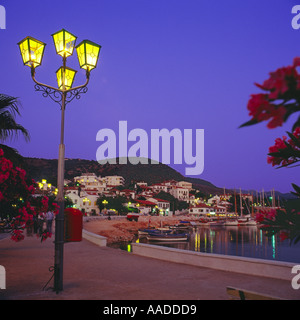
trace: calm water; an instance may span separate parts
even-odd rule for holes
[[[227,226],[225,227],[199,227],[196,229],[190,231],[190,237],[189,241],[172,243],[173,242],[148,242],[151,244],[161,245],[169,247],[206,253],[212,253],[248,257],[282,261],[300,263],[300,243],[290,246],[289,241],[287,240],[281,242],[278,236],[273,236],[272,238],[268,238],[262,230],[256,227],[233,227]],[[140,242],[144,242],[148,243],[146,239],[140,238]]]

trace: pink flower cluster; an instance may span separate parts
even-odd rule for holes
[[[271,72],[269,79],[265,80],[262,85],[256,83],[256,86],[269,93],[252,94],[247,106],[249,113],[253,120],[260,122],[269,120],[267,127],[271,129],[282,125],[285,120],[285,116],[287,112],[287,109],[284,103],[285,100],[290,100],[292,93],[296,90],[300,90],[300,74],[298,73],[296,68],[300,65],[300,58],[295,58],[292,66],[285,67],[277,69],[275,72]]]
[[[41,215],[48,210],[49,205],[49,201],[48,197],[44,197],[41,199],[32,197],[36,189],[36,182],[27,178],[25,170],[18,167],[14,167],[12,162],[4,157],[4,153],[2,149],[0,149],[0,182],[1,186],[0,197],[0,208],[9,208],[11,217],[13,217],[11,224],[12,230],[11,239],[15,241],[20,241],[24,239],[23,231],[28,226],[32,225],[34,216]],[[42,241],[46,240],[51,235],[46,232],[42,236]],[[57,204],[53,203],[56,212],[58,209]]]
[[[280,240],[283,241],[287,239],[293,240],[294,235],[298,233],[299,235],[299,229],[297,229],[299,225],[300,219],[300,212],[296,211],[295,209],[291,210],[273,209],[269,209],[265,208],[260,210],[257,214],[255,220],[260,223],[263,229],[268,232],[271,232],[271,235],[278,233]]]
[[[287,148],[289,146],[288,145],[293,149],[291,150],[300,151],[300,149],[295,143],[292,139],[288,139],[288,141],[286,136],[283,136],[281,140],[281,138],[277,138],[275,141],[275,145],[271,146],[269,149],[269,153],[277,153]],[[298,159],[293,156],[287,159],[279,156],[269,156],[268,155],[267,162],[273,166],[280,165],[288,165],[293,163],[297,161],[297,160]],[[293,134],[294,137],[300,141],[300,127],[297,127],[292,134]]]
[[[52,237],[52,233],[45,231],[41,234],[41,242],[43,242],[47,239]],[[38,235],[37,235],[38,237],[40,236]]]
[[[276,209],[273,209],[269,210],[260,210],[259,213],[256,214],[255,220],[259,223],[263,224],[265,220],[266,219],[274,221],[277,213]]]

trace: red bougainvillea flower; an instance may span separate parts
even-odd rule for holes
[[[282,67],[269,74],[269,78],[261,84],[255,83],[256,86],[264,91],[264,93],[252,94],[248,102],[247,108],[252,119],[241,126],[252,125],[264,121],[269,121],[267,127],[271,129],[282,125],[292,113],[300,111],[299,105],[300,93],[300,75],[297,70],[300,65],[300,58],[295,58],[292,66]]]
[[[284,117],[287,111],[285,107],[281,105],[277,105],[270,103],[269,98],[267,94],[252,94],[247,106],[249,113],[253,120],[257,120],[259,122],[263,121],[270,120],[267,126],[271,129],[282,125],[284,121]]]
[[[15,228],[12,232],[11,239],[14,241],[18,242],[24,239],[24,234],[23,236],[22,230],[16,229]]]
[[[262,89],[270,92],[268,96],[271,100],[281,99],[284,94],[289,90],[289,86],[291,82],[292,81],[297,79],[298,75],[296,68],[296,65],[292,65],[294,66],[291,66],[280,68],[275,71],[270,73],[270,78],[264,81],[265,82],[261,85],[257,84],[255,85]]]
[[[45,231],[41,234],[41,242],[43,242],[47,239],[52,237],[52,233]]]
[[[260,223],[265,223],[263,222],[267,219],[270,220],[274,220],[276,216],[277,212],[276,209],[270,209],[272,210],[265,209],[261,209],[256,215],[255,220]]]
[[[275,145],[271,146],[269,149],[269,153],[278,153],[278,155],[272,155],[268,156],[267,161],[267,162],[273,166],[282,165],[288,165],[294,163],[299,160],[298,158],[294,156],[293,151],[298,152],[300,151],[299,145],[300,141],[300,127],[297,127],[292,134],[293,136],[299,140],[299,141],[298,145],[293,139],[287,139],[286,135],[285,137],[284,135],[282,139],[278,137],[275,141]],[[282,155],[281,157],[279,152],[289,147],[291,151],[289,153],[287,157],[286,154],[284,158]]]
[[[0,212],[6,212],[4,213],[12,218],[12,220],[10,224],[12,229],[11,235],[11,239],[15,241],[20,241],[24,239],[23,231],[27,227],[32,225],[34,217],[41,216],[48,208],[48,204],[49,200],[47,196],[42,198],[33,196],[37,186],[35,181],[28,178],[24,169],[14,166],[12,162],[4,157],[4,153],[2,149],[0,149],[0,183],[1,187],[0,198]],[[43,237],[43,241],[51,235],[47,234]]]
[[[289,239],[290,236],[289,233],[285,231],[282,231],[279,233],[280,241],[285,241],[283,240]]]

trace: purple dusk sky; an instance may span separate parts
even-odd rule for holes
[[[1,54],[1,93],[19,97],[22,104],[21,115],[17,120],[31,133],[31,141],[27,144],[22,137],[9,145],[17,148],[24,157],[57,158],[60,129],[60,111],[58,105],[34,91],[34,84],[30,77],[30,69],[23,66],[17,43],[28,35],[47,43],[42,66],[38,67],[36,76],[39,81],[56,86],[55,72],[62,64],[61,58],[56,55],[51,35],[63,28],[78,36],[77,44],[86,38],[102,45],[98,67],[92,71],[88,93],[67,106],[65,134],[66,157],[96,160],[96,151],[100,144],[96,139],[97,131],[103,128],[112,128],[117,134],[119,121],[128,120],[128,129],[141,128],[150,133],[150,129],[205,129],[205,163],[203,175],[193,177],[205,179],[220,187],[265,190],[275,189],[282,192],[292,191],[291,182],[299,183],[299,168],[277,170],[267,163],[268,147],[274,144],[275,139],[290,131],[295,118],[291,118],[284,126],[271,130],[267,128],[265,123],[250,127],[238,129],[239,125],[249,120],[247,105],[250,94],[260,92],[253,82],[262,83],[271,71],[292,64],[293,58],[300,55],[300,30],[294,30],[291,25],[292,7],[300,2],[285,0],[210,0],[138,0],[30,1],[0,1],[6,9],[6,30],[0,30]],[[69,66],[78,70],[74,85],[79,85],[85,81],[85,72],[80,70],[76,53],[67,62]],[[169,165],[183,174],[185,165],[171,165]]]

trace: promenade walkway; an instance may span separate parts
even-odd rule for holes
[[[251,276],[168,262],[135,255],[122,250],[105,247],[99,247],[85,240],[77,243],[67,243],[64,247],[64,291],[58,294],[51,290],[43,291],[43,287],[52,276],[48,269],[54,263],[54,247],[53,240],[49,239],[43,243],[34,236],[27,237],[21,243],[15,243],[8,238],[0,240],[0,264],[6,268],[6,290],[0,290],[0,300],[6,299],[31,300],[46,300],[50,299],[67,300],[183,300],[219,300],[228,299],[226,292],[226,286],[233,286],[287,299],[300,300],[300,290],[294,290],[291,286],[291,282]],[[53,280],[48,285],[53,286]]]

